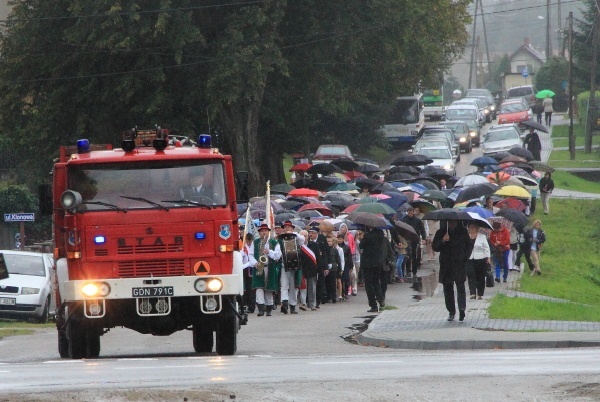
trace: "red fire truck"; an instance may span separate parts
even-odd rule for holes
[[[241,299],[243,283],[234,176],[231,156],[223,155],[211,146],[210,135],[200,135],[196,146],[169,146],[168,130],[158,128],[144,131],[132,130],[123,134],[122,148],[113,150],[111,146],[91,146],[87,140],[79,140],[76,147],[62,147],[59,160],[54,166],[52,188],[46,187],[46,210],[52,207],[55,243],[58,347],[60,356],[76,359],[99,357],[100,337],[114,327],[121,326],[146,334],[165,336],[181,330],[191,330],[194,350],[199,353],[211,352],[216,340],[216,353],[229,356],[236,352],[239,325],[245,323]]]

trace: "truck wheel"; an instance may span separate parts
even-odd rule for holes
[[[68,358],[69,356],[69,345],[67,337],[65,331],[58,330],[58,348],[59,354],[61,358]]]
[[[208,353],[212,352],[214,343],[213,338],[213,331],[205,329],[207,328],[194,324],[193,329],[193,346],[196,353]]]
[[[233,316],[223,318],[219,323],[216,333],[216,352],[220,355],[234,355],[237,350],[237,342],[238,320],[237,315],[233,314]]]
[[[72,319],[67,325],[66,335],[68,344],[68,357],[72,359],[81,359],[85,357],[86,353],[86,337],[85,330],[82,324],[76,321],[76,319]]]
[[[48,322],[49,314],[49,310],[50,298],[48,297],[45,303],[43,311],[40,317],[37,318],[37,322],[41,324],[44,324]]]

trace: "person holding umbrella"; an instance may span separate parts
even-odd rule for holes
[[[503,272],[503,282],[507,282],[509,267],[509,262],[508,260],[510,248],[510,231],[505,227],[503,227],[501,223],[496,221],[497,222],[493,222],[493,230],[490,235],[490,242],[495,264],[495,268],[496,282],[500,283],[500,276]]]
[[[464,321],[466,308],[466,293],[465,289],[466,273],[466,263],[472,253],[473,247],[473,243],[466,229],[455,220],[447,220],[441,222],[439,231],[437,230],[432,243],[433,250],[440,253],[439,258],[440,267],[439,274],[439,281],[443,286],[446,307],[449,313],[447,321],[453,321],[456,314],[456,303],[458,304],[459,314],[459,321]],[[454,289],[456,284],[456,301]]]
[[[528,149],[532,154],[535,160],[541,161],[541,142],[538,134],[533,127],[529,127],[529,132],[526,136],[524,142]]]
[[[553,111],[553,101],[550,95],[551,94],[547,94],[545,99],[544,99],[542,103],[544,110],[545,118],[545,122],[546,126],[550,127],[551,125],[551,118]]]

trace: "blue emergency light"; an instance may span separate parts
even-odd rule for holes
[[[77,143],[77,151],[79,154],[88,153],[90,152],[90,144],[88,139],[78,139],[76,145]]]
[[[198,138],[198,147],[201,148],[211,148],[212,146],[212,139],[211,135],[207,134],[200,134]]]
[[[98,235],[94,237],[94,243],[98,245],[100,245],[105,244],[106,240],[106,237],[102,235]]]
[[[196,240],[201,240],[205,239],[206,235],[205,232],[196,232],[194,236]]]

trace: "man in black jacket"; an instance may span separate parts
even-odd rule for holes
[[[421,244],[424,244],[426,239],[426,234],[424,225],[421,219],[416,216],[414,209],[411,205],[406,211],[407,215],[401,220],[405,223],[409,224],[421,238],[421,240],[410,241],[410,257],[407,263],[407,275],[410,267],[413,278],[417,278],[417,271],[421,264]]]
[[[383,269],[384,259],[384,251],[383,247],[385,239],[383,231],[377,228],[371,228],[367,227],[363,238],[360,244],[360,248],[362,253],[361,258],[361,269],[364,273],[365,288],[367,295],[370,308],[369,312],[379,312],[379,307],[384,307],[385,304],[381,287],[381,277]]]
[[[315,308],[319,308],[322,301],[326,302],[327,294],[325,284],[325,277],[328,272],[330,262],[329,251],[326,237],[322,234],[319,233],[320,229],[319,224],[315,222],[308,227],[309,241],[307,245],[316,254],[317,268],[316,303]]]

